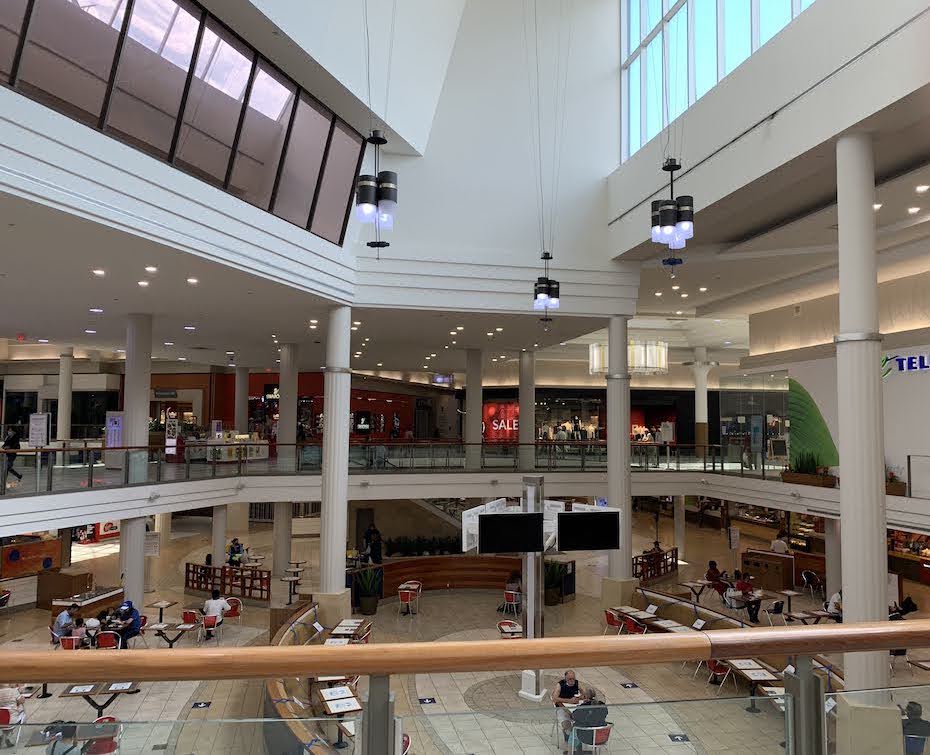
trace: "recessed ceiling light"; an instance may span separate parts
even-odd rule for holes
[[[428,369],[428,365],[422,365],[423,370],[424,369]]]
[[[689,295],[687,293],[683,293],[679,296],[684,299],[684,298],[688,298]]]
[[[912,215],[916,214],[920,211],[920,207],[911,207],[909,208],[908,209],[908,213]]]
[[[730,341],[724,341],[724,345],[730,345],[733,343]]]
[[[274,339],[278,338],[277,337],[277,335],[273,333],[272,335],[271,333],[271,337]]]
[[[167,341],[165,343],[164,341],[164,346],[173,346],[175,342]]]
[[[458,331],[462,331],[464,330],[464,326],[463,326],[459,325],[461,326],[456,326],[456,330]]]
[[[231,356],[235,354],[235,352],[233,351],[226,351],[225,354]]]
[[[140,280],[139,282],[138,280],[138,286],[143,287],[148,287],[149,285],[149,281],[144,280]]]
[[[707,287],[702,287],[704,286],[700,287],[699,288],[699,292],[705,292],[708,290]]]
[[[534,347],[538,347],[539,345],[538,343],[534,343],[533,345]]]
[[[178,356],[178,361],[187,361],[187,358],[182,356],[180,356],[179,358]]]
[[[310,319],[309,322],[310,324],[314,325],[318,324],[318,320],[316,319]]]
[[[437,356],[436,353],[431,353],[430,355],[431,357],[435,357]]]
[[[190,325],[184,325],[184,330],[188,331],[192,331],[196,330],[196,326]]]
[[[50,342],[49,341],[48,339],[38,339],[38,343],[46,344]]]
[[[678,285],[674,285],[671,287],[673,291],[676,291],[680,289],[680,286]]]
[[[878,211],[883,206],[882,203],[873,203],[873,209],[874,211]]]
[[[660,297],[664,294],[660,291],[656,291],[655,294],[656,297]]]
[[[86,329],[83,331],[87,334],[96,334],[97,331],[93,329]]]
[[[444,349],[448,349],[450,348],[449,345],[445,345],[444,348]]]
[[[929,189],[930,191],[930,185],[919,185],[915,188],[916,192],[921,194],[926,193]]]
[[[309,329],[314,330],[318,328],[318,326],[316,325],[311,325],[310,324]]]
[[[450,342],[454,345],[458,343],[457,342],[456,340],[452,340],[452,342]]]
[[[679,310],[674,313],[677,315],[682,315],[683,313],[683,311]]]
[[[118,353],[125,354],[127,350],[123,349],[117,349],[116,352]]]
[[[495,330],[497,332],[502,332],[503,330],[503,328],[501,327],[496,327]]]
[[[280,354],[281,350],[279,347],[277,350],[278,354],[279,352]]]
[[[349,329],[352,331],[356,331],[358,330],[358,326],[353,326]]]
[[[187,279],[187,283],[191,285],[196,285],[200,282],[199,281],[196,277],[188,277]]]
[[[376,364],[376,366],[381,367],[383,366],[383,363],[380,363],[380,362]]]
[[[98,277],[102,277],[106,275],[105,270],[101,269],[97,268],[99,269],[94,269],[92,270],[92,274]]]
[[[103,309],[98,307],[93,307],[95,308],[90,308],[89,311],[91,313],[97,314],[101,314],[105,311]]]
[[[147,273],[156,273],[158,270],[157,266],[149,265],[144,268]]]
[[[496,362],[498,361],[497,358],[492,358],[491,362]]]
[[[714,323],[717,324],[721,323],[721,320],[719,319],[714,319]]]
[[[449,334],[454,336],[457,335],[457,331],[453,330],[454,331],[450,331]]]
[[[493,337],[494,333],[490,331],[485,334],[489,337]]]
[[[231,367],[236,367],[236,364],[232,362],[230,362],[228,366]]]
[[[355,326],[359,326],[362,324],[361,321],[353,321],[352,325],[353,324]]]
[[[275,361],[276,363],[280,363],[281,361],[280,359],[276,359]]]
[[[504,359],[506,359],[506,355],[501,355],[499,358],[503,360]]]

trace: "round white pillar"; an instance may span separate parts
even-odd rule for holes
[[[841,533],[840,519],[827,519],[825,521],[825,562],[826,592],[828,598],[842,587],[841,542],[840,543]]]
[[[278,462],[280,468],[285,472],[296,468],[296,450],[295,446],[297,433],[298,375],[298,346],[294,344],[282,344],[280,353],[279,388],[279,416],[276,435]]]
[[[120,560],[123,577],[123,586],[126,600],[132,600],[135,606],[141,611],[143,607],[143,603],[145,584],[145,542],[146,520],[145,516],[120,520]]]
[[[273,527],[272,558],[273,573],[275,577],[287,576],[286,569],[290,567],[291,552],[293,503],[289,501],[278,501],[273,503]],[[287,592],[286,583],[283,588]]]
[[[73,380],[73,348],[69,347],[60,354],[56,434],[57,441],[66,441],[71,439],[71,423]]]
[[[686,533],[686,515],[685,496],[674,496],[674,525],[675,545],[678,550],[678,559],[682,561],[686,561],[686,547],[685,543]]]
[[[481,466],[482,425],[483,417],[482,378],[482,361],[483,355],[481,349],[467,349],[466,356],[465,436],[465,457],[467,470],[479,470]]]
[[[237,366],[235,373],[234,419],[235,430],[240,433],[248,433],[248,408],[249,386],[249,367]]]
[[[871,135],[863,133],[841,135],[837,143],[837,189],[839,256],[839,333],[836,338],[838,417],[840,472],[841,552],[844,623],[887,620],[887,561],[884,477],[883,398],[879,366],[881,354],[878,311],[878,294],[874,210],[874,164]],[[845,654],[844,675],[846,689],[882,688],[889,684],[888,655],[883,652]]]
[[[330,311],[326,345],[326,369],[324,375],[324,413],[321,506],[321,544],[320,587],[322,593],[333,594],[345,591],[345,555],[347,536],[349,424],[351,381],[350,356],[351,322],[351,309],[347,306],[337,306]]]
[[[219,566],[223,564],[225,560],[226,546],[227,522],[227,505],[212,506],[212,560],[214,566]]]
[[[152,316],[148,314],[129,314],[127,324],[124,395],[124,427],[123,442],[125,446],[148,448],[149,443],[149,413],[151,381],[152,327]],[[130,482],[146,482],[148,475],[147,463],[148,457],[147,451],[139,450],[130,453],[130,465],[129,476]]]
[[[707,352],[706,347],[696,347],[694,351],[694,360],[692,367],[695,386],[695,446],[706,446],[708,442],[708,374],[711,367],[707,360]],[[697,450],[697,454],[704,455],[704,450]]]
[[[608,502],[611,507],[620,509],[621,534],[620,541],[621,549],[608,553],[608,577],[612,579],[632,579],[632,509],[629,429],[630,425],[630,377],[628,371],[628,318],[624,316],[612,316],[609,321],[608,332],[607,419]]]
[[[529,472],[535,470],[535,442],[536,438],[535,425],[535,353],[528,350],[520,353],[519,372],[519,412],[518,435],[519,446],[518,453],[519,467],[522,471]]]

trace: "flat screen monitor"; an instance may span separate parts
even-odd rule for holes
[[[542,552],[544,550],[543,513],[516,513],[482,514],[478,516],[478,554]]]
[[[563,551],[618,550],[620,546],[620,512],[616,510],[587,511],[559,513],[557,518],[558,550]]]

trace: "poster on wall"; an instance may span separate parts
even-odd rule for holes
[[[158,532],[145,532],[144,551],[144,555],[147,557],[156,557],[160,556],[160,544],[161,534]]]
[[[218,439],[222,437],[222,420],[214,419],[216,420],[211,420],[211,432],[214,439]]]
[[[483,438],[488,441],[517,441],[519,437],[519,402],[487,402],[483,404],[482,429]]]
[[[50,414],[46,413],[34,413],[29,415],[29,445],[34,448],[42,448],[48,445],[49,434]]]
[[[177,444],[179,429],[179,422],[177,417],[168,417],[165,424],[166,439],[165,443],[166,447],[166,455],[175,455],[177,450]]]

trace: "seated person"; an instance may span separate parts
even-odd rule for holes
[[[512,571],[505,585],[505,591],[511,591],[520,593],[522,599],[522,579],[519,571]],[[506,602],[500,604],[498,607],[498,612],[502,612],[505,610]],[[518,598],[518,609],[520,603]]]
[[[85,634],[86,639],[91,645],[95,644],[96,638],[101,629],[101,619],[91,617],[84,622]]]
[[[749,572],[744,571],[741,575],[739,571],[735,572],[736,578],[735,589],[739,592],[743,605],[747,610],[750,622],[755,623],[759,623],[759,612],[762,600],[754,596],[754,590]]]
[[[74,622],[74,627],[71,632],[71,636],[79,639],[83,642],[87,634],[87,629],[83,618],[77,617]]]
[[[77,615],[79,610],[77,604],[72,604],[67,608],[62,610],[57,616],[52,627],[52,631],[60,637],[65,636],[70,636],[72,630],[74,626],[74,619]]]
[[[206,616],[217,616],[217,626],[222,625],[224,612],[232,610],[232,608],[225,598],[222,598],[219,590],[214,589],[211,594],[211,598],[205,601],[202,613]],[[206,639],[212,639],[213,635],[212,631],[206,631]]]
[[[570,713],[564,706],[568,704],[573,705],[579,702],[581,696],[578,682],[574,670],[567,670],[552,692],[551,701],[556,706],[558,722],[563,731],[567,731],[572,727]]]
[[[51,724],[43,730],[46,735],[53,738],[47,747],[46,752],[47,755],[80,755],[83,750],[77,739],[77,726],[73,723],[59,722],[61,723]]]
[[[825,607],[826,612],[829,613],[831,618],[838,623],[842,623],[842,618],[843,614],[842,607],[842,589],[832,595]]]
[[[127,600],[117,608],[117,618],[120,627],[116,630],[122,638],[121,649],[128,649],[129,645],[128,643],[131,638],[138,636],[141,628],[141,617],[138,610],[134,607],[131,600]]]
[[[586,729],[607,725],[608,709],[604,702],[596,699],[596,694],[594,688],[586,687],[583,692],[581,701],[570,716],[572,726],[570,730],[564,732],[566,741],[574,745],[573,750],[577,753],[582,751],[582,745],[594,745],[594,732],[588,731],[574,731],[574,729]]]
[[[6,708],[10,714],[10,724],[25,724],[24,695],[17,684],[0,684],[0,708]],[[6,729],[0,729],[0,747],[11,748],[15,746],[14,738],[17,730],[10,728]]]
[[[924,751],[926,739],[930,736],[930,722],[922,718],[922,705],[914,701],[910,701],[902,711],[904,718],[902,722],[903,732],[905,738],[904,751],[907,755],[921,755]]]
[[[719,595],[723,596],[726,589],[726,586],[723,581],[725,577],[725,572],[721,572],[718,568],[716,561],[711,560],[708,564],[708,568],[704,576],[705,580],[712,583],[711,586]]]
[[[229,565],[234,566],[240,565],[243,560],[245,552],[245,548],[243,544],[241,544],[238,538],[234,537],[227,549],[227,560]]]

